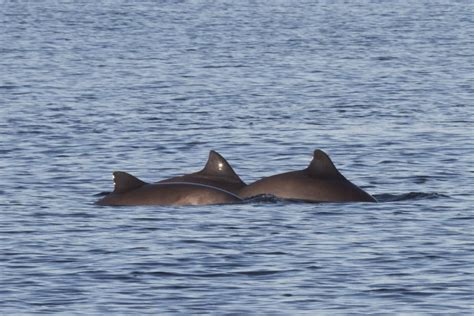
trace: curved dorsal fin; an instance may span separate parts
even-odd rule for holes
[[[114,193],[124,193],[138,188],[146,184],[146,183],[135,177],[125,172],[118,171],[114,172],[113,171],[114,182],[115,184]]]
[[[327,154],[318,148],[317,150],[315,150],[313,155],[313,159],[309,165],[306,170],[308,174],[314,177],[325,178],[344,178],[340,172],[337,169]]]
[[[197,173],[203,176],[225,177],[230,180],[243,183],[239,176],[238,176],[230,165],[220,154],[213,150],[211,150],[209,154],[208,160],[205,166],[202,170]]]

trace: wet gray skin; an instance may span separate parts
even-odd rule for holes
[[[96,202],[99,205],[112,205],[116,206],[123,205],[203,205],[218,204],[237,203],[243,201],[240,197],[230,192],[204,184],[176,182],[170,183],[157,183],[149,184],[125,172],[113,172],[115,186],[114,191]]]
[[[215,151],[211,150],[209,154],[208,160],[204,168],[200,171],[159,181],[158,183],[185,182],[202,184],[212,186],[236,194],[246,185],[235,172],[228,162],[220,154]]]
[[[273,195],[279,198],[305,201],[312,202],[377,202],[372,196],[346,179],[337,169],[327,154],[320,150],[315,150],[313,159],[307,168],[303,170],[296,171],[279,174],[263,178],[243,188],[239,191],[239,196],[243,198],[248,198],[260,195]]]

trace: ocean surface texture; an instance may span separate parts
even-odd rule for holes
[[[474,311],[474,1],[192,1],[144,1],[0,0],[0,314],[155,314],[270,315],[403,314],[473,315]],[[268,175],[306,168],[316,148],[326,151],[342,173],[350,180],[375,196],[381,203],[297,203],[265,197],[237,205],[174,207],[102,207],[94,205],[98,193],[113,190],[112,171],[123,170],[150,182],[201,170],[212,148],[223,155],[247,184]]]

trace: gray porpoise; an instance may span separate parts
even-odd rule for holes
[[[207,185],[225,190],[236,194],[246,185],[235,172],[228,162],[220,154],[215,151],[211,150],[209,154],[209,158],[205,166],[201,171],[171,178],[160,181],[157,183],[184,182],[195,183]]]
[[[243,201],[240,197],[230,192],[210,186],[196,183],[185,183],[181,182],[148,184],[125,172],[113,172],[115,185],[114,191],[96,202],[99,205],[111,205],[115,206],[124,205],[203,205],[218,204],[237,203]]]
[[[248,198],[264,194],[273,195],[279,198],[316,202],[377,202],[373,197],[346,179],[336,168],[328,155],[321,150],[315,150],[313,159],[307,168],[302,170],[284,173],[263,178],[241,189],[239,196],[243,198]]]

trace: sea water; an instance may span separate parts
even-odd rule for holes
[[[474,141],[474,5],[472,1],[97,1],[22,1],[0,0],[0,314],[258,314],[276,315],[393,314],[474,314]],[[100,207],[93,204],[99,192],[113,190],[112,171],[123,170],[150,182],[201,170],[211,148],[223,155],[247,184],[266,176],[306,168],[316,148],[326,150],[340,171],[350,180],[376,197],[380,203],[309,204],[261,198],[236,205],[178,207]]]

